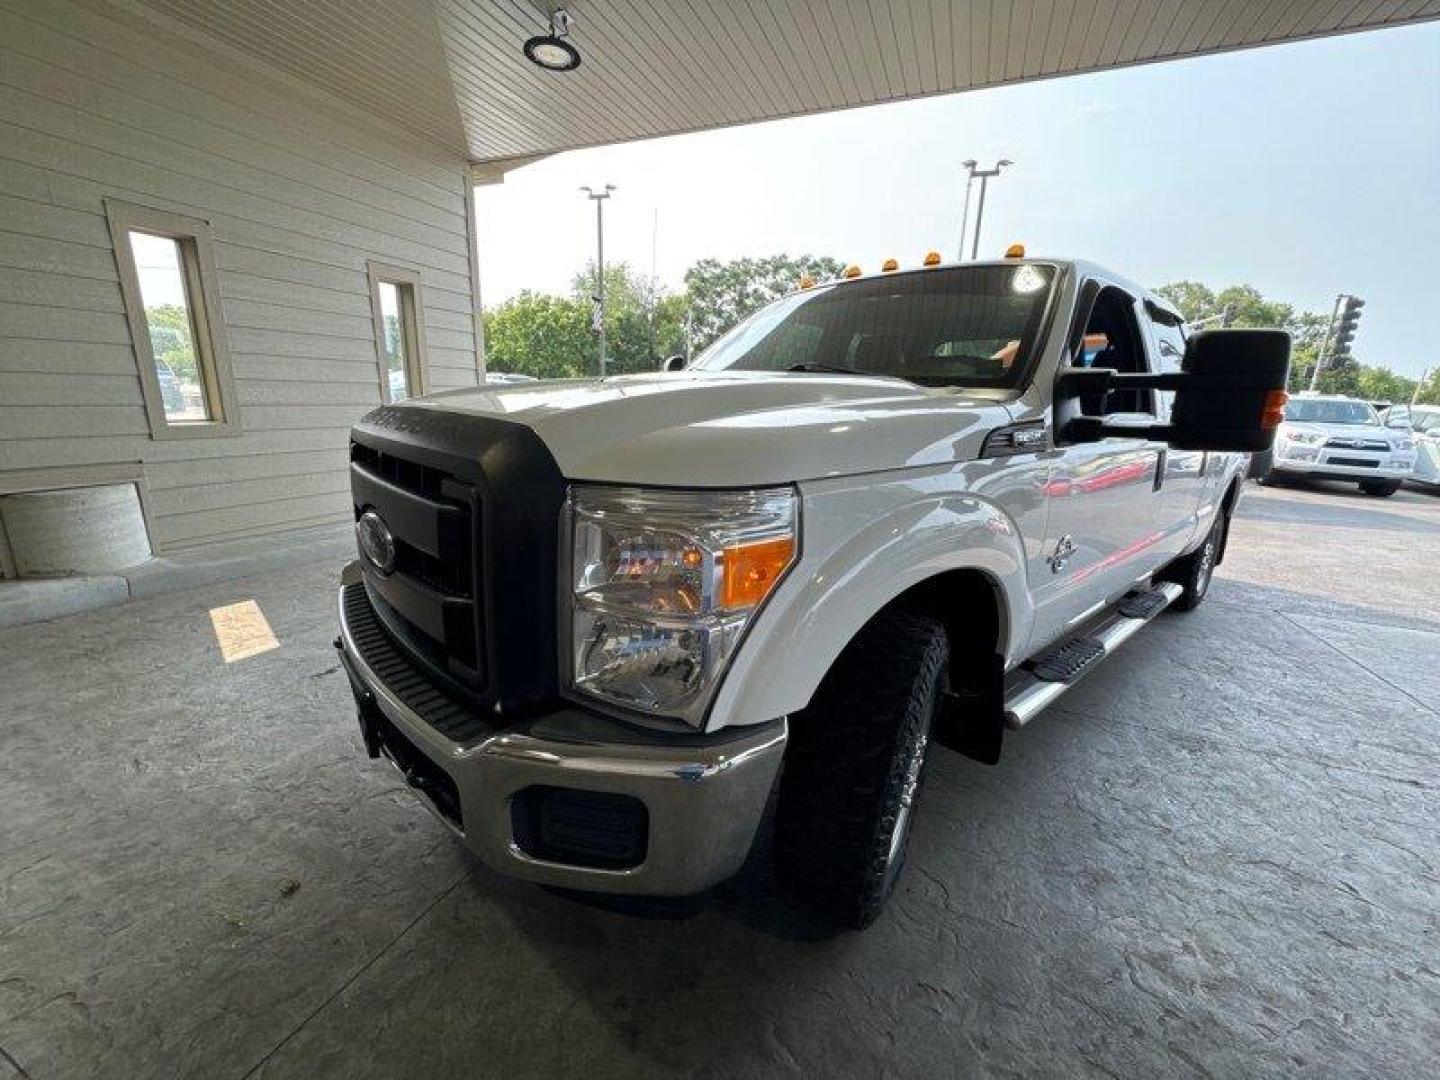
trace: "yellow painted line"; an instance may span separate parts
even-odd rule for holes
[[[226,663],[230,663],[266,652],[279,647],[279,643],[266,619],[255,600],[252,599],[212,609],[209,613],[216,638]]]

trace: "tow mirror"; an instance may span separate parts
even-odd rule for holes
[[[683,355],[677,354],[665,358],[662,362],[660,369],[667,372],[680,371],[686,367],[686,359]]]
[[[1072,442],[1086,442],[1114,436],[1160,440],[1182,450],[1259,453],[1269,449],[1283,416],[1290,357],[1290,336],[1282,330],[1204,330],[1189,339],[1180,372],[1157,374],[1124,374],[1106,369],[1076,369],[1063,373],[1057,383],[1057,418],[1063,418],[1066,403],[1114,390],[1151,389],[1175,391],[1169,424],[1112,423],[1107,417],[1072,416],[1062,422],[1062,439]]]

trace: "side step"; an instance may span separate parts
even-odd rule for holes
[[[1179,584],[1164,582],[1150,589],[1129,593],[1080,634],[1054,646],[1018,667],[1006,680],[1005,705],[1005,724],[1011,729],[1021,728],[1048,706],[1182,594],[1183,590]]]

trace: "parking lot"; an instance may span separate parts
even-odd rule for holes
[[[314,564],[1,633],[5,721],[0,728],[0,1049],[0,1077],[977,1075],[1415,1076],[1440,1059],[1437,897],[1440,893],[1440,499],[1407,491],[1381,501],[1337,485],[1266,489],[1249,486],[1211,599],[1192,616],[1166,615],[1009,744],[994,769],[943,752],[932,760],[901,894],[870,932],[817,939],[750,873],[694,909],[617,912],[497,877],[470,858],[381,765],[365,759],[332,647],[334,565]],[[266,612],[281,648],[226,665],[218,652],[207,610],[250,597]]]

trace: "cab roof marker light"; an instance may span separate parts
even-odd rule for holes
[[[798,286],[800,290],[807,290],[814,287],[816,283],[815,279],[809,275],[805,275],[800,278]]]
[[[859,266],[855,264],[850,264],[845,269],[842,276],[846,279],[852,279],[860,276],[861,270]]]
[[[922,265],[926,268],[934,268],[939,266],[942,260],[941,254],[938,251],[932,250],[925,254]]]
[[[896,271],[899,265],[897,259],[893,258],[888,258],[882,263],[881,270],[887,273]]]
[[[1019,242],[1011,245],[1005,250],[1005,258],[1010,259],[1021,259],[1025,257],[1026,251],[1025,246]]]

